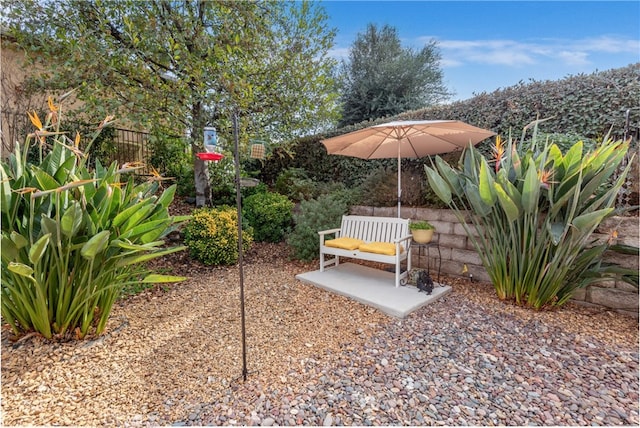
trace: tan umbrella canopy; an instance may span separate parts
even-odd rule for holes
[[[334,154],[369,159],[398,158],[398,217],[400,217],[401,175],[401,158],[417,158],[460,150],[470,144],[474,145],[487,138],[496,135],[494,132],[473,126],[461,121],[451,120],[430,120],[426,121],[397,121],[376,125],[342,135],[322,140],[329,154]]]

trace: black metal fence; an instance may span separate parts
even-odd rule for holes
[[[127,162],[139,162],[144,164],[144,168],[137,170],[137,174],[147,175],[151,173],[150,164],[151,154],[149,140],[150,133],[135,131],[116,127],[113,140],[114,149],[109,156],[109,162],[117,161],[120,165]]]
[[[16,142],[22,143],[25,140],[20,140],[22,134],[22,139],[26,134],[22,131],[27,130],[28,118],[26,114],[19,114],[13,111],[3,110],[0,116],[0,127],[1,145],[2,157],[8,157],[13,150]]]
[[[151,157],[149,138],[149,133],[121,128],[116,128],[105,133],[110,136],[105,136],[102,144],[107,147],[100,148],[98,155],[104,163],[108,163],[116,161],[120,164],[127,162],[140,162],[144,164],[144,168],[137,171],[138,173],[143,175],[150,174],[149,162]],[[16,142],[23,143],[25,134],[32,131],[32,127],[26,114],[21,114],[11,111],[2,111],[0,128],[2,157],[6,157],[12,152]]]

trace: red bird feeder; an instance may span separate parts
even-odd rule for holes
[[[197,153],[198,158],[205,161],[217,161],[221,160],[224,156],[224,155],[217,153],[203,152],[205,153]]]

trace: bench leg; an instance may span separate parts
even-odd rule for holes
[[[320,272],[324,271],[325,267],[337,266],[339,263],[339,258],[336,254],[333,259],[326,261],[324,253],[320,253]]]
[[[401,273],[401,262],[399,258],[396,259],[396,264],[395,273],[396,271],[395,283],[396,289],[400,285],[406,285],[408,281],[409,277],[409,273],[411,270],[411,249],[409,248],[407,256],[407,268],[405,272]]]

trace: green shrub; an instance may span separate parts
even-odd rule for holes
[[[237,210],[228,206],[223,206],[216,208],[201,208],[194,211],[192,218],[188,223],[185,229],[185,243],[188,247],[191,257],[207,265],[231,265],[236,263],[238,259],[238,225]],[[248,251],[253,240],[251,230],[242,230],[243,252]]]
[[[193,156],[187,149],[187,142],[182,138],[157,133],[157,135],[152,135],[149,141],[151,154],[149,162],[163,177],[172,177],[177,186],[177,194],[181,196],[195,196],[195,182],[193,166]]]
[[[172,171],[170,177],[175,177],[175,183],[177,187],[177,194],[184,197],[195,197],[195,180],[193,160],[189,163],[180,164],[180,168],[177,168]]]
[[[286,196],[276,193],[267,192],[269,193],[257,193],[246,198],[243,205],[243,214],[247,221],[254,231],[254,237],[257,242],[281,242],[291,227],[293,203]]]
[[[589,139],[575,133],[570,132],[568,133],[539,133],[536,140],[543,142],[548,141],[558,146],[562,153],[564,154],[570,150],[577,142],[582,141],[584,151],[589,152],[593,151],[598,146],[598,142],[592,139]]]
[[[255,186],[251,187],[241,187],[241,193],[242,197],[246,199],[246,198],[255,194],[265,193],[269,192],[268,186],[263,183],[259,183]]]
[[[397,177],[395,169],[389,168],[379,167],[370,171],[369,175],[365,178],[362,184],[362,201],[364,205],[377,207],[386,206],[392,206],[397,203],[397,197],[398,193],[397,186]]]
[[[309,178],[306,172],[301,168],[288,168],[280,173],[277,178],[274,188],[277,192],[288,197],[291,200],[297,202],[314,198],[318,195],[318,191],[316,182]]]
[[[521,153],[513,149],[511,140],[505,148],[498,139],[494,152],[496,156],[490,164],[474,147],[467,148],[456,170],[437,156],[433,168],[425,167],[430,185],[443,201],[449,204],[464,227],[493,283],[499,298],[514,300],[517,304],[540,308],[563,305],[571,297],[575,289],[588,283],[582,280],[598,263],[605,248],[591,247],[590,235],[604,218],[612,214],[618,192],[630,167],[613,180],[613,178],[628,149],[628,144],[606,140],[593,151],[583,153],[583,142],[576,142],[564,155],[557,145],[545,143],[538,147],[535,131],[528,147],[520,147]]]
[[[320,188],[321,195],[328,195],[337,202],[343,203],[348,208],[354,205],[360,205],[362,200],[362,190],[361,186],[349,187],[341,183],[326,183],[318,187]]]
[[[226,156],[219,161],[215,162],[208,162],[208,168],[210,176],[210,181],[213,206],[222,206],[226,205],[235,206],[236,202],[235,171],[233,156]]]
[[[149,260],[184,248],[165,248],[163,239],[183,218],[169,217],[167,209],[174,196],[175,186],[171,186],[158,196],[158,183],[153,181],[136,184],[132,178],[123,183],[123,174],[135,168],[125,164],[121,168],[115,163],[105,169],[98,160],[93,171],[87,167],[88,157],[78,150],[80,135],[73,142],[59,131],[51,132],[49,124],[43,125],[34,113],[30,118],[38,130],[28,136],[23,147],[16,145],[14,153],[0,165],[0,204],[2,235],[2,288],[1,311],[3,320],[9,324],[16,336],[34,331],[47,338],[66,337],[72,333],[81,339],[94,330],[97,335],[104,331],[112,306],[124,286],[139,282],[150,283],[173,281],[181,278],[149,274],[142,264]],[[28,164],[27,154],[32,145],[39,146],[38,164]],[[45,144],[51,148],[47,155],[40,151]],[[53,112],[59,108],[50,103]]]
[[[348,205],[341,194],[327,194],[321,196],[316,199],[301,202],[299,212],[294,215],[294,228],[287,241],[293,250],[292,255],[295,259],[304,260],[312,260],[318,258],[319,254],[319,231],[335,228],[340,226],[342,216],[348,212]]]

